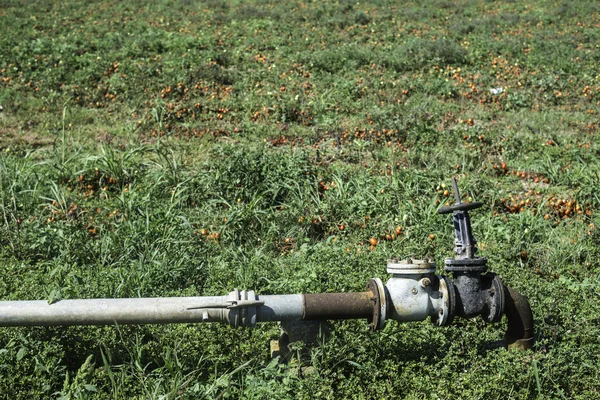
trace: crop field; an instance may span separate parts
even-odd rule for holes
[[[456,177],[465,201],[482,201],[485,207],[470,213],[480,253],[504,282],[530,298],[536,325],[534,349],[521,353],[493,345],[502,339],[507,323],[486,324],[480,317],[439,328],[428,321],[402,324],[390,320],[380,332],[370,332],[364,320],[330,322],[330,334],[315,345],[293,343],[290,359],[270,358],[269,343],[281,333],[275,322],[243,330],[215,324],[0,328],[0,399],[124,399],[399,399],[591,399],[600,396],[600,119],[600,3],[596,1],[314,1],[40,1],[0,0],[0,299],[9,300],[224,295],[236,288],[271,294],[363,291],[369,277],[386,279],[387,258],[434,256],[441,274],[444,259],[453,255],[452,217],[437,214],[438,207],[453,203],[451,179]]]

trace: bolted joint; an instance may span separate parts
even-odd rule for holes
[[[381,329],[384,327],[387,314],[388,303],[387,298],[387,291],[380,278],[371,278],[367,284],[367,291],[372,294],[371,299],[373,310],[373,314],[369,320],[370,330],[375,331]]]
[[[438,318],[432,317],[432,322],[436,323],[440,326],[446,326],[451,324],[456,314],[456,294],[454,286],[452,282],[449,278],[443,276],[439,276],[438,287],[444,303],[445,307],[438,309]]]

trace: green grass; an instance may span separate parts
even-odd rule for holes
[[[536,346],[530,353],[507,352],[489,345],[502,338],[505,322],[489,326],[479,320],[457,321],[452,327],[438,328],[427,322],[399,325],[391,320],[381,332],[369,333],[365,321],[334,322],[331,338],[285,365],[269,358],[269,342],[280,334],[275,323],[241,331],[218,325],[28,328],[0,328],[0,391],[6,398],[192,398],[595,398],[600,390],[599,232],[600,142],[598,138],[600,6],[595,2],[501,1],[367,2],[165,2],[5,2],[0,9],[0,161],[0,298],[8,300],[113,297],[223,295],[235,287],[270,294],[363,290],[369,277],[384,277],[387,257],[433,255],[439,264],[453,252],[450,217],[437,215],[437,207],[453,200],[447,189],[455,175],[465,197],[484,202],[486,207],[472,214],[475,235],[492,270],[531,300],[536,324]],[[501,87],[503,92],[494,96],[489,89]]]

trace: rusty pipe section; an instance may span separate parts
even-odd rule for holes
[[[323,320],[372,318],[375,299],[375,294],[369,290],[364,292],[340,293],[306,294],[302,296],[304,300],[303,320]]]
[[[533,335],[534,327],[532,310],[527,299],[515,290],[509,287],[504,287],[505,300],[504,313],[507,317],[508,324],[505,336],[505,344],[508,349],[514,349],[523,350],[530,349],[533,345],[534,339]]]

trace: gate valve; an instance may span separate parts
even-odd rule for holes
[[[484,204],[480,202],[462,203],[456,180],[454,177],[452,183],[456,204],[449,206],[441,207],[438,212],[442,214],[452,213],[455,238],[454,243],[454,250],[456,257],[445,260],[445,271],[452,273],[454,278],[453,286],[455,291],[455,311],[458,316],[469,318],[481,315],[486,322],[495,322],[500,320],[504,307],[504,287],[498,276],[493,273],[482,274],[487,271],[487,258],[476,257],[477,249],[477,242],[473,236],[469,211],[479,208]]]

